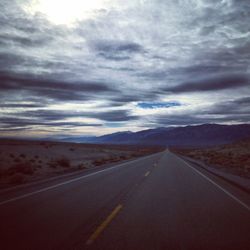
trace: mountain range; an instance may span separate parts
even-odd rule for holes
[[[63,141],[70,141],[86,143],[117,144],[148,145],[171,146],[207,146],[220,145],[229,143],[246,138],[250,138],[250,124],[229,125],[209,124],[205,124],[201,125],[180,127],[164,127],[152,129],[145,130],[137,132],[133,132],[129,131],[121,132],[105,135],[97,137],[73,137],[63,138]]]

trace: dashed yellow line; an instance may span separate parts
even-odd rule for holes
[[[149,171],[145,173],[145,177],[147,177],[150,173],[150,171]]]
[[[114,218],[119,212],[123,207],[121,204],[117,206],[108,217],[104,220],[102,224],[101,223],[89,238],[86,243],[86,245],[91,245],[98,237],[111,222]]]

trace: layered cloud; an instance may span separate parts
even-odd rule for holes
[[[224,123],[249,122],[250,70],[250,1],[222,0],[169,0],[165,1],[133,0],[124,2],[120,0],[97,1],[95,5],[88,6],[81,3],[82,12],[77,11],[77,18],[68,9],[67,18],[63,19],[63,9],[49,4],[54,1],[46,1],[46,8],[38,8],[45,5],[45,0],[39,0],[40,5],[30,0],[3,0],[0,4],[0,104],[2,108],[0,112],[0,127],[2,136],[68,134],[100,134],[121,130],[138,130],[151,127],[197,124],[213,122]],[[60,22],[54,22],[52,17],[55,10],[60,12]],[[74,1],[73,10],[77,10],[78,1]]]
[[[239,75],[235,75],[229,74],[228,75],[216,76],[215,77],[203,76],[202,78],[194,79],[195,80],[189,82],[185,82],[175,86],[167,87],[163,88],[162,90],[169,92],[178,93],[193,92],[212,91],[218,91],[228,89],[235,89],[243,87],[250,87],[250,81],[247,76],[243,74]]]

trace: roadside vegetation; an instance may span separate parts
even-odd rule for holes
[[[245,139],[247,140],[243,140],[233,143],[220,146],[205,148],[173,148],[172,151],[179,154],[201,161],[215,168],[232,173],[233,174],[250,178],[250,139]]]
[[[163,150],[160,148],[156,148],[139,146],[101,145],[52,142],[19,141],[15,140],[0,140],[0,188],[2,188],[38,180],[74,171],[84,170],[95,167],[102,167],[102,166],[135,158]]]

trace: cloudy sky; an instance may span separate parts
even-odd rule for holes
[[[250,0],[244,0],[68,0],[0,0],[0,126],[1,136],[29,136],[36,137],[76,135],[98,135],[127,130],[135,131],[162,126],[178,126],[207,123],[224,123],[228,124],[250,122]]]

